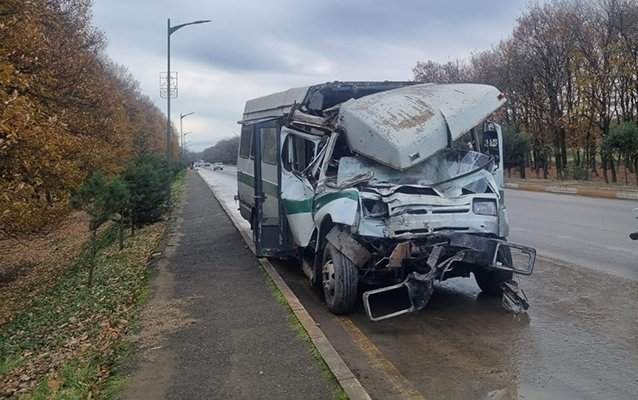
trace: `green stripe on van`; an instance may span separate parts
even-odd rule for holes
[[[315,212],[329,203],[338,199],[346,198],[351,200],[358,201],[359,195],[357,190],[344,190],[339,192],[329,193],[315,200],[314,208]]]
[[[270,182],[262,179],[262,183],[265,194],[277,197],[279,196],[278,189],[277,185]],[[251,187],[254,188],[254,176],[252,176],[243,172],[238,172],[238,181]]]
[[[285,200],[283,201],[286,214],[290,215],[304,213],[311,213],[312,209],[312,198],[307,200],[299,200],[301,201],[293,200]]]

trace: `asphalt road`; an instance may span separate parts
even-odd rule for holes
[[[347,317],[337,317],[327,311],[320,293],[312,289],[294,261],[275,261],[274,265],[373,398],[446,399],[634,399],[638,389],[638,324],[635,319],[638,302],[638,284],[631,262],[631,241],[621,244],[632,228],[630,210],[635,202],[593,199],[509,190],[506,194],[510,211],[511,241],[537,247],[539,257],[534,274],[520,280],[532,306],[523,316],[513,316],[502,310],[499,299],[483,297],[473,279],[451,279],[436,286],[435,293],[425,309],[420,312],[377,323],[368,322],[360,302]],[[232,191],[232,169],[213,177],[219,184],[216,190]],[[231,194],[223,193],[226,199],[232,199]]]
[[[583,266],[633,280],[638,280],[638,241],[634,241],[629,238],[629,233],[638,230],[638,223],[631,213],[632,209],[638,207],[638,201],[598,198],[516,190],[507,190],[505,195],[510,221],[510,241],[534,247],[542,255],[578,266]]]

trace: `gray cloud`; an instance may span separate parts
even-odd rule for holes
[[[197,111],[191,122],[198,127],[191,140],[193,144],[210,143],[232,134],[247,99],[290,87],[332,80],[411,79],[411,70],[417,61],[430,59],[441,62],[470,56],[471,52],[488,49],[491,45],[508,36],[527,0],[392,0],[325,0],[317,1],[295,0],[263,1],[249,0],[218,1],[196,0],[171,1],[165,0],[94,0],[94,22],[109,38],[109,54],[116,63],[126,65],[139,80],[144,91],[164,111],[166,102],[158,97],[158,73],[166,70],[166,20],[170,15],[172,26],[199,19],[212,19],[210,24],[185,27],[171,35],[172,69],[180,72],[180,97],[176,102],[175,113]]]

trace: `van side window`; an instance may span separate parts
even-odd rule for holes
[[[241,132],[240,143],[239,156],[243,158],[248,158],[250,154],[255,152],[251,152],[251,146],[253,125],[242,125]]]
[[[273,127],[259,129],[259,134],[262,135],[262,160],[263,162],[275,165],[277,160],[277,129]]]
[[[302,172],[311,162],[315,155],[315,145],[313,142],[294,135],[288,135],[285,140],[282,155],[284,168],[289,171],[293,171]]]

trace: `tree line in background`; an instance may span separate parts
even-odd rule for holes
[[[491,49],[471,55],[468,60],[459,60],[442,64],[430,61],[418,62],[413,69],[415,81],[446,83],[473,82],[494,85],[506,93],[508,101],[502,115],[507,152],[506,157],[508,168],[519,167],[524,178],[524,166],[531,166],[537,177],[548,178],[550,165],[554,165],[555,177],[559,179],[586,179],[601,173],[606,183],[618,181],[618,171],[624,166],[626,182],[627,171],[635,173],[638,185],[638,35],[638,3],[634,0],[595,0],[579,1],[555,0],[545,4],[531,4],[518,20],[511,36]]]
[[[14,236],[39,230],[51,223],[62,219],[70,209],[69,199],[78,188],[93,172],[98,171],[108,178],[150,165],[169,171],[166,161],[161,165],[153,154],[166,154],[166,118],[150,99],[142,95],[137,82],[126,69],[113,63],[105,55],[105,40],[101,32],[91,26],[91,0],[1,0],[0,6],[0,126],[0,236]],[[175,139],[173,148],[177,154],[179,150]]]
[[[239,146],[239,137],[233,137],[225,139],[219,141],[213,146],[205,149],[201,152],[192,152],[188,154],[189,161],[194,161],[203,160],[209,162],[220,162],[226,164],[236,165]]]

